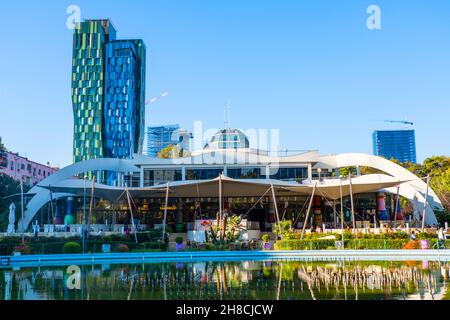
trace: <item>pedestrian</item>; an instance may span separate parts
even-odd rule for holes
[[[439,246],[440,249],[444,249],[445,247],[445,242],[446,238],[443,227],[439,228],[438,234]]]

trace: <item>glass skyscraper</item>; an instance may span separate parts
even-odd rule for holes
[[[74,162],[104,157],[121,158],[130,158],[135,153],[141,153],[143,142],[145,126],[145,83],[146,49],[142,40],[116,40],[116,31],[109,20],[87,20],[78,24],[74,32],[72,71],[72,97],[74,120],[74,131],[73,156]]]
[[[373,151],[374,155],[381,156],[387,159],[395,159],[402,163],[407,162],[416,163],[417,161],[416,153],[415,130],[385,130],[381,131],[375,131],[373,134]]]
[[[177,124],[172,125],[158,126],[147,127],[147,155],[151,157],[157,157],[159,151],[169,146],[174,145],[178,145],[182,150],[188,151],[190,147],[190,139],[192,138],[192,134],[185,130],[180,128],[181,127]]]

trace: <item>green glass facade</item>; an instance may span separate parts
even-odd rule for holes
[[[145,120],[145,46],[142,40],[124,40],[116,41],[116,31],[109,20],[87,20],[79,24],[74,33],[73,44],[72,77],[72,98],[74,121],[73,162],[105,157],[130,158],[135,153],[140,153],[142,149]],[[124,65],[118,66],[116,57],[108,56],[108,50],[113,56],[118,43],[122,44],[123,48],[131,48],[133,52],[133,59],[132,72],[128,72],[129,66]],[[108,70],[121,79],[120,83],[108,81]],[[134,123],[124,132],[125,127],[121,124]],[[110,61],[114,61],[117,65],[111,66]],[[115,110],[109,110],[112,106]],[[114,101],[114,104],[108,102]]]

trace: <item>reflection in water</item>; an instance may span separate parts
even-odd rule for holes
[[[188,262],[149,264],[109,265],[81,266],[81,290],[70,290],[67,285],[70,275],[66,271],[67,267],[53,267],[25,268],[20,270],[0,269],[0,300],[23,300],[46,299],[89,300],[106,299],[132,300],[137,299],[192,299],[196,300],[213,299],[223,299],[318,300],[341,299],[351,300],[384,299],[447,299],[447,283],[450,264],[435,262],[356,262],[312,262],[290,261],[245,261],[243,262]]]

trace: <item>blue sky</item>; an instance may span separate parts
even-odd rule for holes
[[[72,4],[80,5],[82,19],[111,18],[120,38],[141,38],[148,44],[147,94],[149,98],[169,90],[170,95],[151,105],[147,112],[148,124],[178,123],[188,129],[193,129],[194,120],[202,120],[205,128],[222,128],[225,105],[231,101],[231,126],[246,129],[280,129],[280,147],[291,149],[317,149],[324,154],[346,152],[372,152],[371,135],[374,129],[401,128],[401,125],[382,123],[383,119],[407,119],[415,123],[419,162],[430,155],[450,154],[450,0],[347,1],[192,0],[26,1],[2,1],[0,13],[0,37],[2,44],[0,55],[0,134],[8,148],[26,155],[33,160],[65,166],[72,162],[72,109],[70,97],[70,85],[72,32],[66,28],[67,7]],[[366,26],[367,8],[372,3],[381,7],[382,30],[368,30]]]

